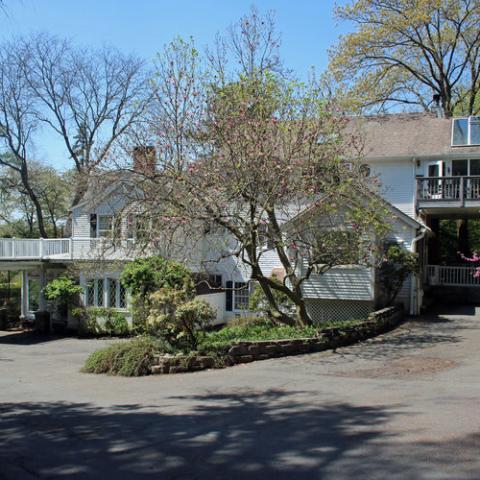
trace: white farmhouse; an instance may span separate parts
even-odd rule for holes
[[[425,300],[425,293],[429,288],[443,286],[468,288],[480,285],[480,281],[473,276],[473,269],[456,261],[446,263],[439,253],[440,223],[444,219],[457,220],[459,246],[466,243],[468,219],[478,218],[480,203],[480,119],[475,117],[465,118],[442,118],[432,114],[396,114],[391,115],[354,118],[348,123],[349,134],[357,136],[363,143],[364,172],[380,179],[380,191],[392,213],[391,240],[420,255],[422,267],[420,274],[407,280],[397,299],[410,314],[419,314]],[[31,318],[36,310],[45,310],[47,306],[41,291],[47,282],[73,265],[83,288],[82,300],[84,304],[127,310],[129,297],[118,280],[123,263],[145,253],[135,248],[140,227],[133,210],[129,211],[128,202],[135,187],[127,174],[114,172],[92,184],[82,201],[72,208],[71,237],[59,239],[0,239],[0,270],[22,271],[22,293],[21,316]],[[378,277],[375,269],[354,265],[345,265],[333,269],[322,275],[313,274],[303,287],[311,316],[318,321],[329,318],[362,318],[378,305]],[[249,270],[235,257],[227,257],[209,270],[209,283],[222,288],[208,293],[207,299],[216,306],[218,321],[224,322],[233,317],[245,313],[248,303]],[[282,268],[273,250],[266,248],[263,254],[263,272],[268,274]],[[145,151],[134,158],[134,168],[145,168],[155,152]],[[208,250],[204,245],[196,248],[194,256],[198,257]],[[156,253],[168,254],[160,244]]]

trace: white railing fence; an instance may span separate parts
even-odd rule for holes
[[[432,286],[476,286],[480,287],[480,278],[475,277],[476,267],[466,266],[452,266],[426,265],[425,272],[426,277],[425,279],[426,283]]]
[[[135,245],[131,240],[114,240],[106,238],[82,238],[74,239],[70,238],[56,239],[28,239],[0,238],[0,260],[30,260],[53,259],[63,260],[72,259],[86,260],[91,259],[98,259],[121,260],[130,258],[134,255]],[[135,256],[140,255],[137,251]]]

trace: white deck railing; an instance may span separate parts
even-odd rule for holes
[[[451,266],[427,265],[425,270],[426,278],[425,277],[426,283],[432,286],[476,286],[480,287],[480,278],[475,277],[476,267],[466,266]]]
[[[455,177],[429,177],[417,179],[417,201],[456,201],[463,202],[467,201],[480,200],[480,176],[459,176]]]
[[[132,257],[134,244],[132,240],[116,240],[97,238],[84,238],[44,239],[26,239],[0,238],[0,260],[42,260],[46,259],[55,260],[81,260],[96,259],[117,260],[128,259]]]

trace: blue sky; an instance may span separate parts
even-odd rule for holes
[[[147,59],[153,58],[163,45],[176,36],[193,36],[199,47],[211,43],[217,31],[222,31],[254,5],[261,11],[272,10],[276,13],[277,27],[282,37],[281,54],[286,66],[294,70],[299,77],[304,77],[312,65],[319,71],[325,70],[328,61],[327,50],[343,31],[334,18],[334,0],[247,0],[8,0],[7,5],[7,18],[3,17],[0,36],[5,40],[19,34],[44,31],[68,37],[80,44],[97,46],[112,45],[126,52],[134,52]],[[69,162],[61,145],[53,136],[44,134],[37,142],[38,155],[40,159],[59,166],[66,166]]]

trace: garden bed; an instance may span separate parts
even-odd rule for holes
[[[89,373],[104,373],[131,376],[151,374],[168,374],[190,372],[213,368],[222,368],[239,364],[279,357],[323,351],[349,345],[375,336],[395,328],[403,320],[403,312],[399,309],[390,307],[371,314],[367,320],[330,323],[327,328],[309,327],[301,328],[285,326],[273,326],[260,322],[228,327],[216,332],[208,332],[198,346],[197,350],[186,353],[179,353],[167,343],[153,337],[141,337],[114,345],[93,353],[88,359],[82,371]]]
[[[293,327],[283,327],[273,328],[268,331],[258,329],[257,334],[266,337],[274,337],[276,333],[290,338],[276,339],[238,340],[233,339],[236,328],[240,336],[248,337],[249,333],[255,333],[255,328],[230,327],[220,331],[210,337],[218,341],[209,343],[214,353],[208,354],[207,343],[200,346],[200,353],[180,354],[155,355],[151,369],[151,374],[162,374],[181,373],[212,368],[217,368],[273,358],[329,350],[353,344],[391,330],[401,323],[403,319],[403,313],[399,308],[391,307],[372,313],[366,321],[351,321],[332,327],[319,330],[312,327],[297,330]],[[301,337],[301,334],[307,332],[313,335]],[[230,333],[232,338],[231,342],[227,341]]]

